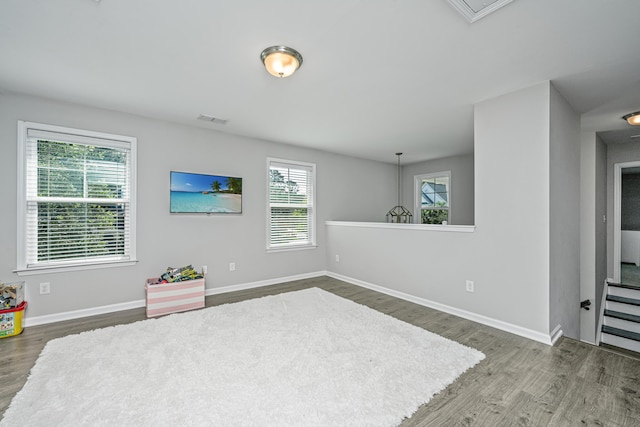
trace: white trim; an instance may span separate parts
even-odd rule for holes
[[[464,225],[450,225],[428,224],[408,224],[388,223],[366,222],[334,221],[325,221],[325,225],[332,226],[357,227],[368,228],[402,229],[404,230],[421,231],[459,232],[470,233],[475,231],[476,226]]]
[[[328,271],[318,271],[303,274],[221,287],[205,289],[205,295],[208,296],[263,287],[294,281],[326,276],[369,289],[450,314],[492,327],[549,345],[553,345],[563,334],[559,324],[549,335],[474,313],[459,309],[373,284]],[[87,317],[138,308],[145,307],[145,299],[128,302],[40,316],[33,317],[25,316],[24,327],[28,327]]]
[[[17,266],[15,272],[19,275],[41,274],[51,272],[60,272],[133,265],[137,262],[136,257],[137,179],[137,138],[133,137],[45,124],[18,120],[17,125],[17,191]],[[107,261],[91,260],[67,261],[29,267],[27,261],[27,223],[26,206],[28,198],[26,193],[28,168],[26,155],[27,141],[33,137],[49,137],[55,139],[56,135],[64,135],[68,142],[89,144],[121,149],[126,149],[129,173],[127,178],[129,186],[128,204],[129,212],[128,232],[129,236],[129,252],[125,259],[119,260],[113,257]],[[122,199],[107,199],[108,203],[122,203]],[[55,198],[44,198],[45,201],[55,201]],[[104,199],[95,199],[96,202],[104,202]]]
[[[267,157],[266,161],[266,248],[267,252],[274,252],[298,250],[313,249],[317,246],[317,235],[316,194],[317,190],[316,185],[316,164],[312,163],[271,157]],[[270,171],[272,166],[276,167],[287,168],[294,166],[302,170],[306,170],[311,176],[311,216],[310,221],[311,225],[309,243],[301,244],[281,245],[271,246],[271,213],[270,192]]]
[[[138,308],[145,307],[145,299],[96,307],[46,315],[33,317],[28,316],[28,309],[24,319],[24,326],[27,327],[35,326],[88,317],[98,315],[111,313]]]
[[[124,260],[122,261],[110,261],[101,263],[97,262],[92,262],[83,264],[71,265],[50,266],[46,267],[35,267],[27,269],[13,270],[18,276],[25,276],[42,274],[66,272],[70,271],[93,270],[91,269],[122,267],[137,265],[138,260]]]
[[[429,178],[448,177],[447,196],[447,205],[446,209],[448,212],[448,222],[451,222],[451,218],[452,200],[451,196],[452,178],[451,170],[440,172],[414,175],[414,218],[415,224],[421,224],[422,195],[421,188],[421,181]],[[441,208],[440,208],[440,210],[446,210]],[[434,209],[438,209],[436,206]]]
[[[613,252],[614,256],[613,281],[620,284],[621,278],[621,202],[622,180],[622,169],[632,167],[640,167],[640,161],[634,161],[632,162],[614,163],[614,211],[613,226],[614,230],[613,241]]]
[[[266,252],[269,253],[285,252],[302,250],[315,249],[319,246],[316,245],[305,244],[303,245],[289,245],[281,247],[274,247],[266,249]]]
[[[432,301],[363,281],[331,272],[327,272],[327,276],[369,289],[376,291],[430,308],[457,316],[478,323],[482,324],[511,333],[548,345],[553,345],[563,334],[559,324],[550,334],[546,334],[481,315]]]
[[[601,299],[600,310],[599,316],[597,320],[598,322],[596,332],[595,345],[600,345],[602,337],[602,328],[604,321],[604,312],[606,308],[606,298],[608,294],[609,281],[614,282],[616,281],[611,278],[606,278],[604,284],[603,291]]]
[[[96,307],[33,317],[28,316],[28,310],[23,321],[23,326],[27,327],[83,318],[97,315],[104,314],[144,307],[146,304],[145,299],[128,302]],[[328,275],[325,270],[316,272],[278,278],[216,288],[205,289],[205,296],[214,295],[231,292],[256,288],[277,284],[306,279]],[[140,285],[140,289],[144,290],[144,285]]]
[[[27,123],[19,120],[17,124],[17,134],[18,138],[17,155],[17,233],[17,264],[18,268],[26,266],[26,217],[24,208],[26,193],[26,172],[27,168],[25,151]]]
[[[613,197],[614,201],[613,207],[614,211],[613,220],[613,271],[614,281],[618,283],[620,282],[621,272],[620,259],[621,261],[621,228],[620,224],[621,220],[621,169],[620,164],[614,164],[614,193]]]
[[[77,137],[74,142],[79,142],[82,140],[77,138],[86,138],[86,141],[93,140],[93,143],[109,145],[112,147],[118,147],[122,148],[126,147],[120,143],[123,141],[133,145],[138,140],[134,137],[87,130],[83,130],[72,128],[33,122],[23,121],[22,122],[25,126],[25,130],[33,129],[33,132],[44,131],[41,133],[46,133],[65,134]]]
[[[551,341],[550,345],[555,345],[555,344],[563,335],[563,331],[560,324],[559,324],[551,331],[550,335],[551,337]]]
[[[320,271],[316,272],[308,273],[303,274],[259,281],[227,286],[218,288],[205,289],[205,295],[208,296],[237,291],[250,289],[273,285],[282,283],[319,277],[327,275],[327,271]]]
[[[447,0],[451,5],[471,23],[473,23],[478,20],[484,17],[502,7],[513,1],[514,0],[498,0],[492,3],[486,7],[476,12],[463,0]]]

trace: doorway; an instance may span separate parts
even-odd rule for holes
[[[619,283],[640,287],[640,162],[615,163],[614,176],[614,278]]]

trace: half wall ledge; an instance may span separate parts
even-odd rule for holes
[[[450,225],[422,224],[402,224],[394,223],[372,222],[331,221],[326,221],[325,225],[336,226],[353,227],[370,228],[399,229],[413,231],[426,231],[449,232],[456,232],[471,233],[475,231],[476,225]]]

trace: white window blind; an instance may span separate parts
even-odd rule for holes
[[[23,156],[23,178],[19,209],[23,211],[19,225],[19,261],[18,270],[38,269],[130,261],[135,257],[134,229],[135,217],[135,138],[123,137],[65,128],[22,122],[23,135],[20,148]]]
[[[268,183],[268,198],[269,202],[268,217],[268,234],[267,249],[289,249],[301,247],[310,247],[315,246],[315,209],[314,202],[315,168],[314,164],[274,159],[268,159],[269,178]]]

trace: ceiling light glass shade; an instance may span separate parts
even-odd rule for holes
[[[302,56],[294,49],[284,46],[273,46],[264,50],[261,54],[261,59],[267,70],[272,76],[283,78],[292,75],[301,65],[303,61]]]
[[[640,125],[640,111],[632,113],[626,115],[622,117],[625,120],[631,125]]]

